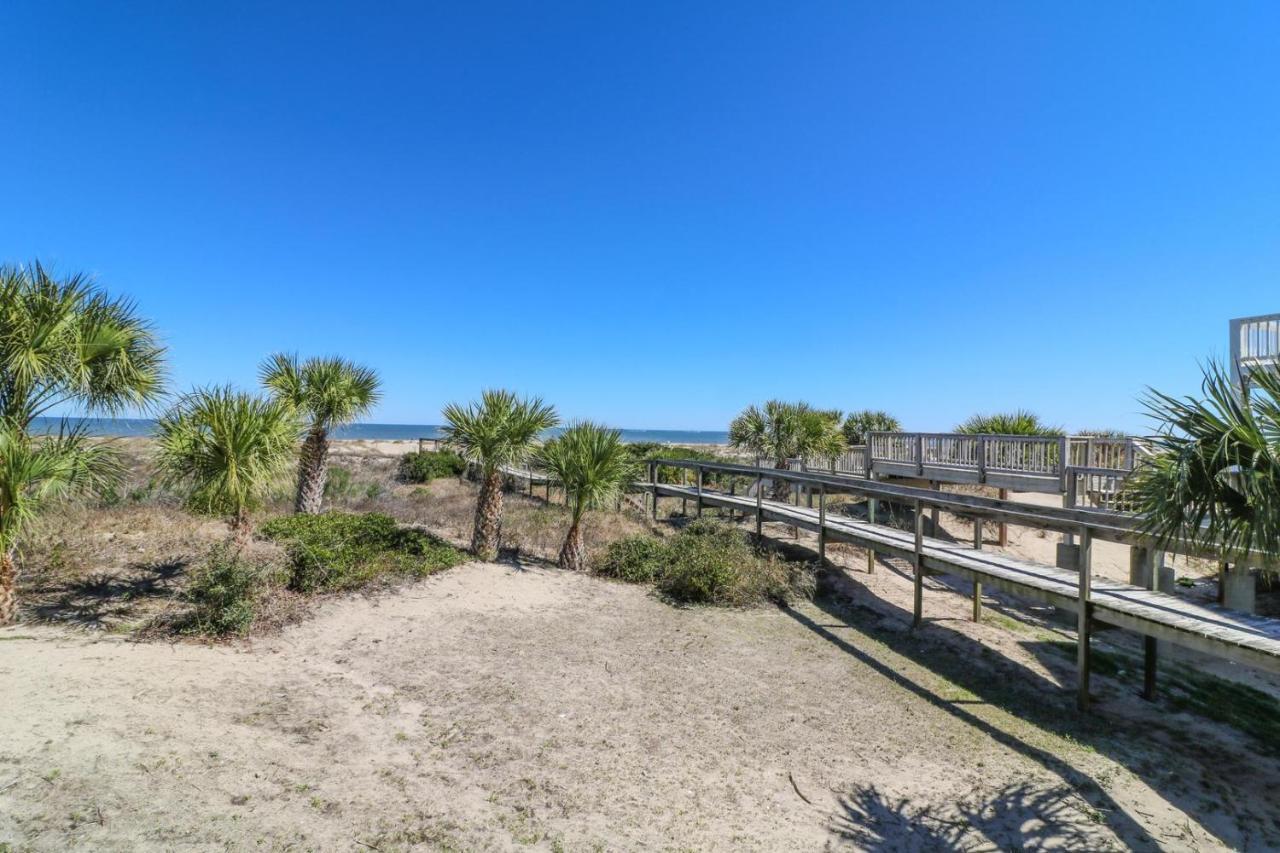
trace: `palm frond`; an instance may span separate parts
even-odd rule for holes
[[[572,424],[563,433],[546,443],[537,453],[538,462],[559,479],[571,500],[574,520],[578,520],[586,510],[600,508],[617,498],[625,486],[636,478],[637,468],[634,459],[621,439],[620,431],[587,421]]]
[[[508,390],[493,389],[482,391],[481,400],[464,405],[452,403],[441,410],[446,423],[443,429],[444,442],[466,459],[480,465],[488,474],[503,466],[519,464],[529,457],[540,434],[556,426],[559,421],[554,409],[539,398],[522,398]]]

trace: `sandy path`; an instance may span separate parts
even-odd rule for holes
[[[935,849],[940,845],[1065,848],[1217,849],[1214,832],[1232,844],[1258,847],[1275,816],[1264,809],[1276,767],[1255,768],[1261,803],[1244,796],[1227,811],[1199,808],[1218,772],[1240,781],[1234,757],[1212,743],[1212,758],[1168,760],[1157,742],[1133,745],[1126,736],[1159,728],[1114,719],[1050,727],[1043,718],[1071,720],[1071,695],[1022,663],[1016,674],[947,626],[966,605],[960,596],[930,595],[932,627],[909,636],[893,602],[838,611],[830,605],[740,612],[669,607],[639,589],[541,568],[474,563],[379,598],[350,597],[329,602],[317,617],[272,639],[231,647],[134,643],[24,626],[0,631],[0,681],[6,705],[0,721],[0,838],[16,849],[567,849]],[[893,585],[887,570],[874,583]]]

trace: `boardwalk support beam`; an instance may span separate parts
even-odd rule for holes
[[[922,619],[923,568],[922,564],[923,548],[923,508],[920,500],[916,499],[913,506],[914,516],[913,578],[914,582],[914,604],[913,627],[920,627]]]
[[[1090,649],[1091,629],[1091,566],[1092,532],[1086,527],[1081,527],[1079,532],[1078,557],[1079,584],[1077,600],[1078,648],[1077,652],[1078,686],[1077,706],[1080,711],[1087,711],[1089,706]]]

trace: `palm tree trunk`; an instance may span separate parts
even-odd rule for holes
[[[497,557],[501,533],[501,522],[503,497],[501,473],[496,470],[484,472],[476,510],[472,542],[472,550],[476,557],[482,560],[491,561]]]
[[[242,550],[248,543],[251,537],[253,526],[248,510],[242,507],[236,511],[230,522],[231,527],[233,544],[237,550]]]
[[[329,449],[327,434],[323,429],[313,429],[308,434],[303,444],[299,462],[298,483],[294,512],[306,514],[317,514],[321,511],[327,476],[327,460]]]
[[[561,568],[576,571],[580,571],[586,569],[586,556],[581,527],[581,520],[575,515],[559,555],[558,564]]]
[[[774,478],[772,482],[771,496],[773,500],[785,503],[790,502],[791,488],[790,481]],[[775,470],[789,470],[789,465],[787,460],[783,459],[777,459],[774,466]]]
[[[0,625],[10,624],[16,616],[17,608],[16,575],[16,565],[12,552],[6,549],[0,552]]]

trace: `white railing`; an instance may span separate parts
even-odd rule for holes
[[[1231,367],[1236,381],[1247,381],[1249,373],[1259,368],[1280,365],[1280,313],[1230,320]]]
[[[1132,470],[1136,456],[1141,452],[1140,441],[1130,438],[979,435],[947,433],[872,433],[869,437],[870,461],[873,465],[878,462],[915,465],[918,469],[944,467],[1047,477],[1062,477],[1064,462],[1069,467],[1083,467],[1127,472]]]
[[[853,474],[861,476],[865,473],[865,445],[856,445],[848,448],[843,452],[835,456],[817,457],[809,457],[804,460],[804,467],[808,470]]]

